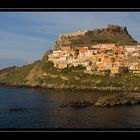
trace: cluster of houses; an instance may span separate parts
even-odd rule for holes
[[[128,45],[123,46],[114,44],[98,44],[93,46],[87,47],[80,47],[77,49],[66,49],[66,51],[64,46],[63,49],[59,50],[52,50],[48,56],[48,60],[53,62],[55,67],[59,69],[63,69],[72,67],[76,67],[80,65],[84,67],[85,68],[84,72],[86,73],[93,74],[101,74],[103,75],[107,73],[114,75],[114,74],[118,74],[130,72],[137,75],[140,75],[140,45],[132,45],[128,46]]]

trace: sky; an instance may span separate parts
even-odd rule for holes
[[[113,24],[127,27],[128,31],[136,41],[140,42],[140,12],[0,12],[0,69],[6,67],[15,65],[16,66],[21,66],[25,64],[29,64],[37,60],[41,59],[46,50],[54,49],[55,41],[58,37],[60,33],[65,32],[72,32],[82,30],[93,30],[99,28],[105,28],[109,24]]]

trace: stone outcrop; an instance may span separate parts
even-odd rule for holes
[[[75,108],[80,107],[87,107],[95,104],[94,103],[93,101],[80,100],[78,101],[74,101],[69,103],[70,106],[73,107],[77,107]]]
[[[46,72],[48,71],[44,72],[41,67],[41,62],[39,62],[34,65],[34,66],[25,78],[25,82],[26,80],[25,85],[29,85],[33,87],[36,86],[41,86],[43,84],[42,81],[45,77],[49,76],[50,75]]]
[[[41,70],[37,70],[37,68],[33,68],[27,76],[25,80],[27,81],[26,84],[26,85],[37,86],[35,85],[40,85],[40,80],[38,79],[41,79],[43,75]]]
[[[115,25],[109,25],[105,28],[92,30],[88,30],[75,33],[66,33],[61,34],[56,42],[55,48],[56,50],[58,49],[67,50],[72,49],[76,49],[80,47],[84,47],[87,46],[89,47],[95,44],[104,43],[113,43],[121,45],[133,45],[137,44],[137,41],[134,40],[128,32],[126,27],[119,26]]]
[[[135,104],[140,103],[140,93],[117,93],[115,94],[102,97],[99,98],[95,103],[96,106],[111,106],[120,105],[131,104]]]

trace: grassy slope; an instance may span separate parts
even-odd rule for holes
[[[43,82],[54,84],[56,83],[58,84],[73,85],[77,86],[92,87],[117,87],[130,88],[139,87],[140,89],[140,76],[136,76],[128,73],[112,78],[111,78],[107,75],[104,76],[100,75],[91,75],[83,73],[83,70],[78,68],[72,69],[74,68],[69,69],[59,70],[55,68],[53,68],[53,66],[51,62],[45,62],[43,66],[43,70],[46,71],[50,72],[50,74],[57,75],[58,77],[53,78],[51,77],[45,78]],[[66,77],[70,80],[64,80],[60,78],[62,76]]]
[[[131,88],[137,87],[140,88],[140,76],[136,76],[129,74],[125,74],[112,78],[110,78],[107,74],[106,76],[96,75],[91,75],[83,73],[83,69],[80,68],[82,67],[77,68],[73,68],[61,70],[57,69],[53,67],[53,63],[45,60],[43,60],[41,61],[36,62],[33,64],[24,66],[20,68],[12,68],[1,71],[0,70],[0,75],[3,74],[5,74],[6,75],[2,78],[0,78],[0,83],[17,84],[23,84],[26,82],[25,79],[26,77],[29,73],[34,67],[34,66],[38,65],[38,67],[49,75],[45,77],[38,79],[40,84],[53,84],[58,86],[63,84],[67,86],[84,87],[90,88],[91,87],[114,87]]]
[[[10,68],[6,70],[1,70],[1,73],[5,73],[5,76],[4,77],[0,79],[0,83],[16,84],[24,84],[25,82],[25,78],[29,73],[30,71],[33,67],[33,65],[26,65],[20,68]]]

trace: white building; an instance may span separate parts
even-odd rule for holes
[[[125,48],[126,52],[131,53],[135,52],[136,48],[135,46],[125,46]]]

